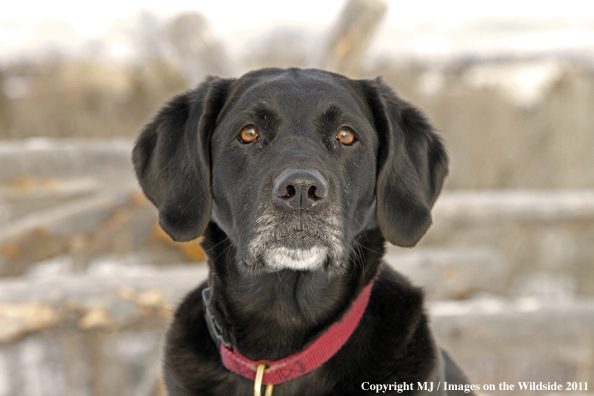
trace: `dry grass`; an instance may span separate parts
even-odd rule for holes
[[[461,63],[444,66],[389,60],[376,64],[364,74],[369,77],[383,76],[401,96],[423,109],[446,140],[452,160],[448,187],[456,188],[594,188],[594,111],[594,72],[585,66],[565,62],[561,71],[543,93],[541,98],[528,106],[517,103],[503,90],[490,86],[478,87],[468,83],[468,77],[477,63]],[[155,58],[135,67],[115,66],[92,60],[77,61],[58,59],[46,62],[12,65],[0,73],[5,93],[0,96],[0,138],[23,138],[35,136],[58,137],[133,137],[160,104],[173,94],[187,88],[179,68],[159,58]],[[289,66],[281,61],[278,51],[267,49],[250,58],[249,66],[253,68],[274,65]],[[303,50],[294,55],[291,62],[300,64],[303,60],[299,55]]]
[[[133,136],[156,108],[172,94],[187,87],[177,68],[160,60],[154,60],[137,67],[116,66],[90,60],[80,61],[55,60],[42,64],[26,64],[14,65],[3,72],[4,95],[0,101],[0,138],[23,138],[36,136],[53,137],[109,137]]]

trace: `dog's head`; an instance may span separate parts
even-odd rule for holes
[[[367,230],[379,227],[386,240],[406,248],[415,245],[431,224],[430,210],[441,189],[447,170],[447,158],[440,140],[420,113],[398,97],[380,80],[355,80],[320,70],[282,69],[262,69],[235,79],[209,78],[195,89],[172,99],[142,131],[133,150],[133,163],[143,191],[159,210],[160,226],[176,241],[187,241],[201,236],[211,220],[225,233],[235,247],[238,263],[254,268],[312,270],[344,267],[357,236]]]

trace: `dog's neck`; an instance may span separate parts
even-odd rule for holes
[[[223,317],[224,325],[229,331],[235,348],[244,356],[252,360],[278,360],[302,350],[346,311],[358,293],[376,275],[384,250],[382,236],[374,229],[358,236],[346,269],[340,272],[283,270],[277,272],[247,271],[236,263],[234,245],[215,224],[210,223],[202,244],[209,258],[211,287],[213,292],[211,302]]]

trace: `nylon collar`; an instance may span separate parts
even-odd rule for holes
[[[230,336],[214,311],[209,305],[210,299],[210,289],[203,289],[204,315],[211,337],[218,347],[223,363],[226,368],[251,380],[255,379],[258,365],[263,363],[267,365],[262,382],[266,384],[278,384],[303,375],[319,367],[337,353],[350,337],[359,323],[368,304],[373,282],[365,286],[358,297],[340,320],[334,323],[310,345],[302,351],[276,361],[263,360],[255,361],[248,359],[239,353],[232,344]]]

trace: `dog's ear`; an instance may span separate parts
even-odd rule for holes
[[[373,116],[379,139],[379,146],[376,191],[378,224],[383,235],[390,242],[401,247],[412,247],[419,241],[432,223],[430,211],[441,190],[444,179],[448,172],[448,160],[443,144],[423,115],[416,109],[399,97],[379,78],[373,81],[363,80],[362,82]]]
[[[218,115],[226,99],[229,86],[235,80],[210,77],[195,89],[175,97],[161,109],[155,117],[141,132],[137,140],[132,153],[133,163],[137,177],[144,193],[159,210],[159,225],[176,241],[188,241],[202,235],[210,219],[211,207],[209,143]]]

